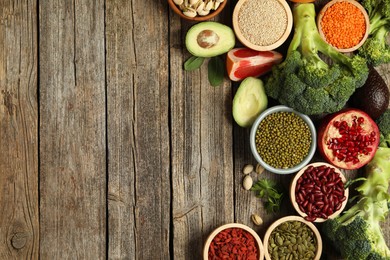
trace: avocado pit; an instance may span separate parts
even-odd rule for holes
[[[204,30],[200,32],[197,37],[197,42],[200,47],[203,48],[207,49],[212,47],[216,45],[219,41],[219,37],[218,34],[211,30]]]

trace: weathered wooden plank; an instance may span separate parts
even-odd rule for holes
[[[1,214],[0,221],[0,259],[37,259],[39,250],[38,175],[38,121],[37,90],[37,24],[36,1],[19,1],[5,0],[0,2],[0,120],[0,210]]]
[[[108,179],[108,233],[109,237],[108,258],[113,259],[170,259],[170,173],[169,118],[168,27],[167,6],[166,1],[136,1],[116,0],[106,2],[107,83],[108,119],[108,146],[109,150]]]
[[[40,211],[40,256],[44,259],[102,259],[106,257],[106,168],[105,93],[104,0],[92,0],[72,1],[64,0],[62,1],[40,1],[39,6],[40,40],[40,191],[41,198]]]
[[[190,26],[194,24],[181,20],[171,12],[170,24],[171,46],[171,56],[170,60],[171,74],[171,93],[172,167],[172,186],[173,234],[173,250],[174,259],[201,259],[204,242],[211,231],[221,225],[234,221],[233,153],[232,134],[231,103],[232,92],[230,83],[226,78],[223,85],[218,87],[213,87],[209,84],[207,74],[207,60],[199,70],[190,72],[183,71],[183,63],[191,55],[185,50],[184,39],[185,35]],[[221,21],[229,21],[229,6],[222,13],[217,19]]]

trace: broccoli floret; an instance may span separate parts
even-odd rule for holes
[[[354,91],[365,83],[368,76],[368,68],[365,59],[357,55],[350,57],[341,53],[324,41],[319,34],[317,28],[315,20],[316,13],[313,3],[303,3],[293,6],[294,26],[294,36],[289,46],[285,60],[279,65],[274,66],[271,73],[265,81],[265,88],[267,95],[279,101],[279,102],[307,115],[313,115],[336,112],[344,106]],[[320,53],[330,58],[333,61],[329,64],[320,58]]]
[[[380,146],[385,147],[390,147],[390,109],[387,109],[376,121],[377,124],[380,130],[381,136],[380,142]]]
[[[389,186],[390,174],[390,148],[386,147],[379,147],[372,161],[366,167],[367,176],[363,183],[355,189],[359,193],[358,198],[358,202],[341,215],[333,219],[330,219],[323,223],[322,230],[323,235],[330,240],[335,248],[340,252],[343,258],[348,259],[370,260],[375,259],[390,259],[390,250],[386,244],[380,225],[380,222],[385,220],[389,210],[388,204],[390,201],[390,197],[387,191]]]
[[[362,5],[364,6],[368,13],[370,21],[370,26],[369,35],[366,41],[358,50],[360,55],[367,59],[367,61],[370,65],[375,66],[386,63],[390,62],[390,47],[387,41],[387,36],[389,32],[390,20],[390,0],[363,0]]]

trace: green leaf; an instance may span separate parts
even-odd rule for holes
[[[283,187],[279,185],[275,182],[274,181],[263,178],[261,179],[260,179],[252,186],[251,190],[257,192],[256,197],[258,197],[264,200],[264,206],[265,208],[268,213],[274,213],[280,210],[280,208],[284,195],[284,191]]]
[[[205,58],[201,57],[191,56],[184,64],[184,68],[186,71],[190,71],[198,69],[203,63]]]
[[[224,65],[222,60],[220,57],[216,56],[217,57],[213,57],[209,60],[208,67],[208,77],[209,81],[212,86],[218,86],[222,84],[224,76]]]

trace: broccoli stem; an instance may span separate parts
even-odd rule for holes
[[[389,21],[382,16],[379,12],[375,11],[374,10],[372,17],[370,17],[370,22],[369,35],[371,35],[375,34],[377,30],[381,29],[385,29],[385,27],[384,26],[388,24]]]
[[[318,51],[329,57],[334,61],[346,65],[349,69],[353,70],[349,57],[341,53],[322,39],[318,31],[315,19],[316,15],[314,3],[301,3],[293,5],[294,28],[295,32],[287,53],[288,56],[293,51],[297,50],[300,45],[302,47],[301,51],[305,59],[310,62],[317,64],[319,68],[328,68],[328,66],[318,55]]]

